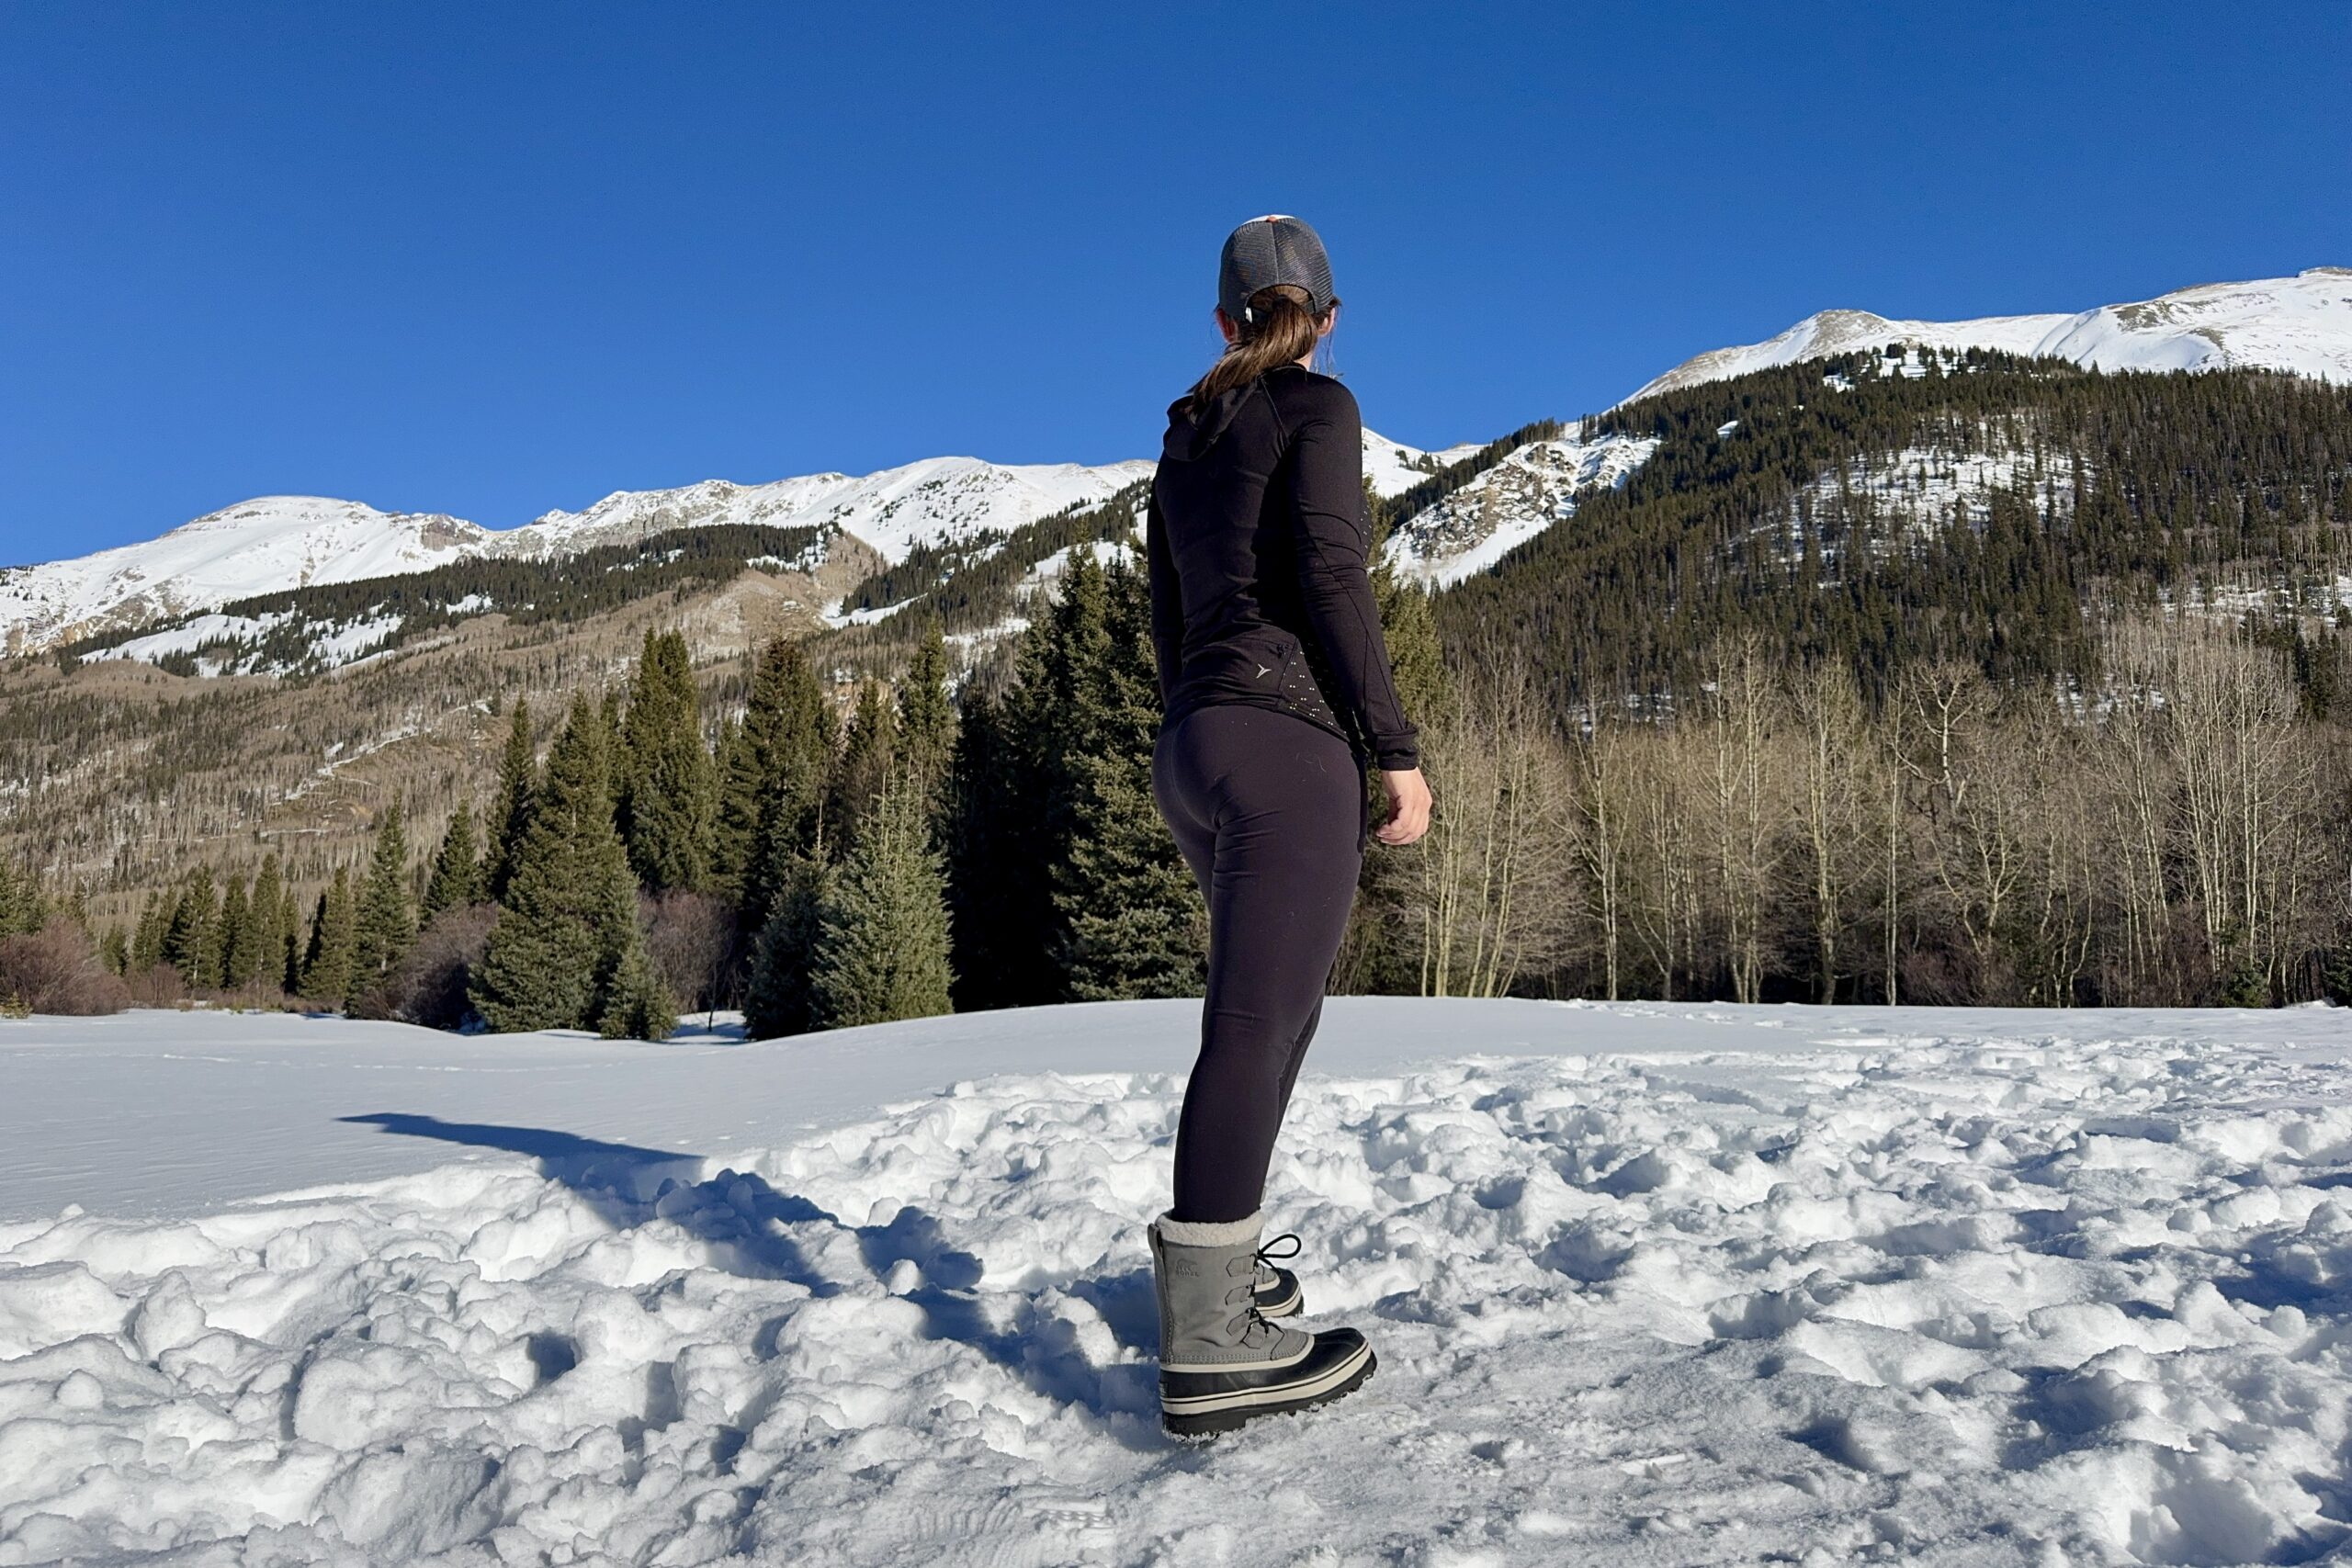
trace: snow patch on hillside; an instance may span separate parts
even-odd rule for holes
[[[1363,434],[1364,474],[1374,493],[1385,499],[1392,498],[1480,449],[1481,444],[1466,444],[1434,451],[1426,451],[1402,445],[1367,429]]]
[[[1396,525],[1384,547],[1385,558],[1396,569],[1435,587],[1450,586],[1493,566],[1510,551],[1572,514],[1582,498],[1599,490],[1621,487],[1658,448],[1658,439],[1611,434],[1587,441],[1567,437],[1529,443],[1442,501]]]
[[[1379,1374],[1347,1402],[1193,1448],[1170,1443],[1154,1421],[1154,1312],[1143,1227],[1162,1201],[1181,1083],[1165,1072],[1001,1072],[720,1158],[713,1142],[585,1134],[551,1120],[542,1085],[606,1076],[620,1048],[550,1035],[467,1042],[473,1114],[425,1115],[398,1099],[428,1079],[393,1070],[338,1130],[447,1156],[409,1175],[326,1184],[162,1221],[66,1211],[0,1228],[0,1562],[180,1552],[179,1562],[1909,1562],[1980,1564],[2311,1562],[2345,1550],[2352,1448],[2352,1089],[2339,1014],[1977,1014],[1642,1006],[1548,1014],[1608,1035],[1648,1015],[1668,1050],[1463,1058],[1303,1080],[1271,1181],[1273,1222],[1300,1232],[1312,1322],[1360,1324],[1380,1349]],[[755,1050],[795,1084],[1007,1020],[945,1020],[860,1033],[855,1047],[642,1047],[690,1077]],[[1498,1008],[1355,1003],[1410,1014],[1451,1051],[1529,1049]],[[103,1089],[127,1057],[101,1042],[50,1064]],[[1088,1010],[1098,1042],[1175,1014],[1148,1005]],[[363,1026],[294,1023],[321,1067]],[[48,1114],[40,1136],[67,1150],[105,1130]],[[212,1158],[248,1161],[237,1125],[222,1122]]]
[[[1627,400],[1821,356],[1874,350],[1896,342],[1945,350],[1979,348],[2028,356],[2055,356],[2100,370],[2190,370],[2243,367],[2267,368],[2336,381],[2352,380],[2352,269],[2317,266],[2291,277],[2199,286],[2136,303],[2105,306],[2074,314],[2022,315],[1944,322],[1888,319],[1862,310],[1835,310],[1818,312],[1763,343],[1723,348],[1702,354],[1641,387]]]

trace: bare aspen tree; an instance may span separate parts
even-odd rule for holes
[[[1769,888],[1777,869],[1779,822],[1770,799],[1778,782],[1770,766],[1771,732],[1778,693],[1759,640],[1749,636],[1718,646],[1708,662],[1711,688],[1702,707],[1709,746],[1706,799],[1714,880],[1724,923],[1722,943],[1736,1000],[1751,1003],[1760,995],[1763,966],[1765,910]]]
[[[2117,672],[2095,716],[2094,761],[2110,785],[2103,796],[2109,821],[2106,836],[2111,855],[2109,871],[2118,914],[2114,960],[2126,992],[2135,1000],[2178,1001],[2163,967],[2172,920],[2166,896],[2166,852],[2177,774],[2165,736],[2166,723],[2159,694],[2147,683],[2148,657],[2143,648],[2128,644],[2115,661]]]
[[[1859,849],[1870,840],[1862,822],[1869,761],[1860,700],[1851,678],[1842,667],[1819,664],[1800,671],[1790,683],[1792,716],[1801,754],[1797,776],[1796,825],[1810,890],[1812,942],[1817,971],[1816,1001],[1835,1001],[1850,882],[1860,872]]]
[[[1417,862],[1421,873],[1419,988],[1423,995],[1490,997],[1506,994],[1530,964],[1551,957],[1561,921],[1563,827],[1558,748],[1548,736],[1531,684],[1523,673],[1513,670],[1485,682],[1424,739],[1434,772],[1448,784]]]
[[[1679,723],[1671,728],[1634,732],[1616,738],[1626,756],[1614,772],[1628,852],[1622,900],[1626,928],[1657,976],[1660,998],[1674,999],[1679,977],[1693,962],[1702,919],[1699,865],[1699,832],[1692,781],[1696,776],[1690,730]]]
[[[1918,671],[1906,682],[1911,717],[1917,728],[1920,753],[1911,763],[1925,784],[1927,869],[1947,910],[1965,935],[1975,967],[1973,984],[1981,992],[1995,983],[2002,969],[1996,939],[2025,873],[2022,840],[2030,807],[2012,760],[1985,733],[1995,699],[1993,691],[1973,667],[1940,663]]]
[[[2275,658],[2213,635],[2185,631],[2154,642],[2152,675],[2165,695],[2179,782],[2178,831],[2187,868],[2202,912],[2205,940],[2214,973],[2226,987],[2257,974],[2266,987],[2278,980],[2290,912],[2273,902],[2284,890],[2276,859],[2292,848],[2288,841],[2299,807],[2315,783],[2304,777],[2295,740],[2296,694]]]
[[[1573,830],[1568,840],[1570,861],[1589,894],[1588,903],[1600,950],[1605,1000],[1621,999],[1621,949],[1623,922],[1623,897],[1626,829],[1622,809],[1620,773],[1629,760],[1627,750],[1606,728],[1606,720],[1595,710],[1589,710],[1585,734],[1568,743],[1570,787],[1567,797]]]

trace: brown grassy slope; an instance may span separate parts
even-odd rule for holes
[[[0,852],[37,865],[52,886],[83,887],[98,921],[128,917],[142,890],[170,882],[200,862],[247,874],[274,848],[306,897],[341,864],[356,860],[385,806],[400,801],[419,854],[429,853],[459,799],[488,800],[513,702],[528,699],[542,748],[573,691],[599,692],[627,679],[648,627],[684,631],[713,716],[741,705],[748,650],[773,637],[819,631],[818,610],[876,568],[877,557],[846,540],[814,575],[743,572],[719,590],[642,599],[580,622],[520,625],[487,615],[424,641],[319,679],[185,678],[134,662],[96,661],[66,672],[46,659],[0,660]]]

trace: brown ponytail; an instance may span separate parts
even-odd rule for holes
[[[1237,337],[1191,391],[1188,413],[1197,420],[1224,391],[1248,384],[1272,368],[1297,361],[1313,352],[1330,316],[1328,310],[1320,319],[1311,312],[1306,290],[1289,285],[1277,285],[1258,291],[1250,298],[1245,312],[1250,319],[1235,322]]]

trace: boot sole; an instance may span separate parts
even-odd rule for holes
[[[1257,1417],[1298,1412],[1335,1401],[1351,1393],[1371,1378],[1377,1366],[1376,1357],[1367,1344],[1360,1359],[1353,1358],[1311,1377],[1290,1383],[1171,1401],[1163,1396],[1163,1429],[1177,1438],[1206,1437],[1232,1430]]]

